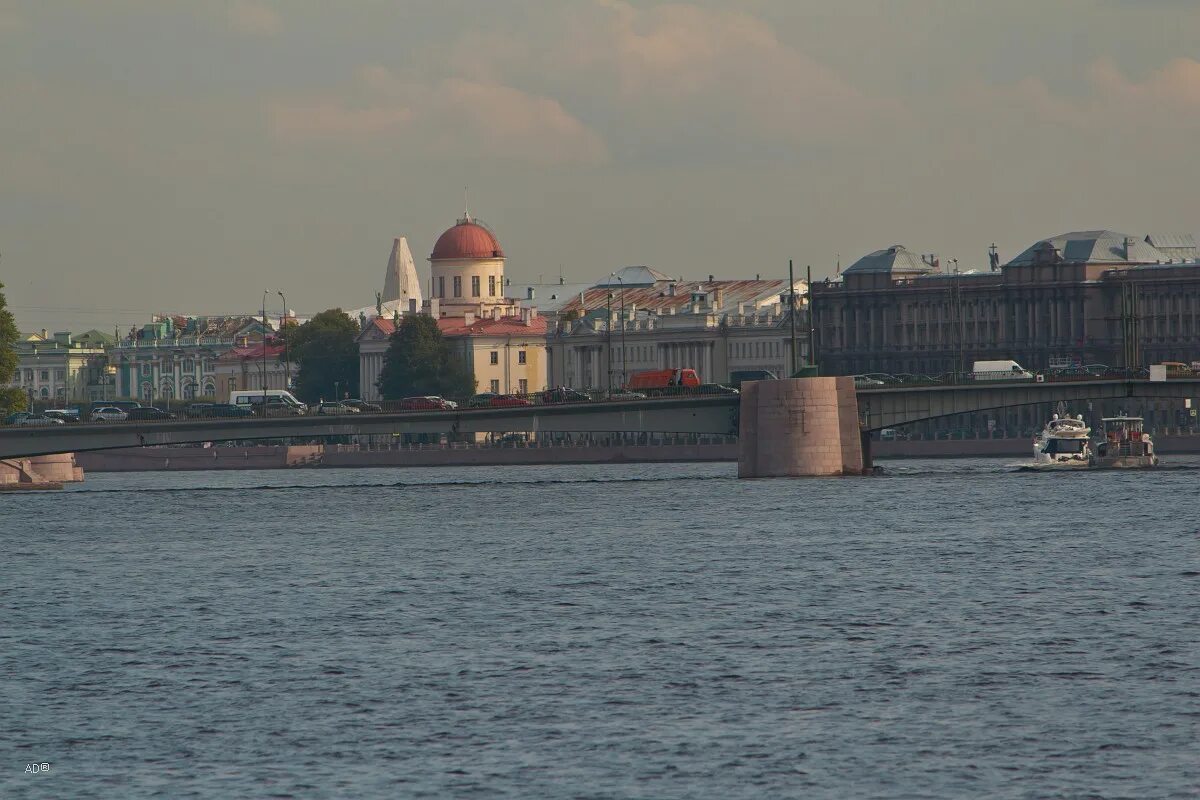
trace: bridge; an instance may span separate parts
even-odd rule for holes
[[[742,395],[705,395],[457,410],[271,418],[178,420],[106,423],[81,423],[47,427],[11,427],[0,430],[0,459],[94,450],[221,441],[406,434],[460,434],[498,432],[571,433],[645,432],[740,435],[744,461],[766,459],[775,465],[748,469],[748,474],[826,474],[870,467],[869,432],[943,416],[1040,403],[1116,400],[1127,398],[1176,399],[1200,397],[1200,375],[1155,382],[1125,377],[1040,382],[986,381],[952,384],[893,384],[855,388],[853,378],[815,378],[745,383]],[[822,466],[813,466],[808,452],[821,454]],[[835,471],[832,461],[843,461]]]

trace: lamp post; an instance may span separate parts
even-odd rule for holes
[[[607,293],[607,317],[606,321],[607,343],[607,371],[606,390],[610,395],[612,392],[612,329],[611,309],[613,296],[611,289]]]
[[[625,312],[623,298],[624,293],[623,280],[623,276],[617,275],[617,279],[621,287],[620,306],[621,335],[622,353],[622,379],[621,386],[624,387],[627,383],[627,361],[626,332]]]
[[[283,306],[283,314],[281,318],[280,328],[280,332],[284,340],[284,354],[285,364],[284,389],[290,389],[290,361],[288,345],[288,337],[287,333],[284,329],[288,315],[288,310],[285,296],[282,291],[277,292],[281,298]]]
[[[261,339],[262,351],[262,379],[261,386],[263,395],[262,400],[265,411],[267,400],[267,348],[266,343],[267,327],[266,300],[269,290],[264,290],[262,301],[262,335]]]

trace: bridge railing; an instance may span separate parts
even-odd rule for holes
[[[236,405],[225,403],[195,402],[182,407],[146,404],[131,408],[128,400],[115,405],[14,413],[3,420],[4,427],[56,427],[61,425],[122,424],[151,425],[183,420],[225,421],[242,419],[308,416],[351,416],[361,414],[441,412],[467,413],[492,409],[512,409],[534,406],[558,406],[574,404],[602,404],[651,399],[679,399],[695,397],[737,397],[738,389],[718,384],[706,384],[694,387],[666,387],[635,390],[577,390],[561,387],[526,393],[480,393],[469,397],[451,398],[429,395],[371,402],[358,400],[317,402],[302,409],[288,406]]]

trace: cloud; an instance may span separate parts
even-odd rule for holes
[[[16,11],[9,9],[0,9],[0,35],[17,32],[23,30],[25,26],[25,21]]]
[[[503,80],[514,85],[535,86],[552,97],[571,97],[595,125],[602,121],[611,139],[619,139],[626,153],[659,158],[684,152],[695,158],[716,149],[745,148],[764,142],[786,147],[843,140],[849,134],[894,121],[908,113],[902,104],[888,97],[871,96],[807,53],[782,41],[767,22],[741,11],[678,3],[641,8],[623,0],[594,0],[590,4],[562,7],[523,29],[464,33],[450,49],[449,63],[463,75]]]
[[[231,30],[242,35],[255,36],[272,36],[279,32],[282,26],[282,19],[276,11],[264,5],[243,0],[236,0],[229,10],[228,21]]]
[[[433,82],[398,76],[375,64],[361,69],[355,84],[336,96],[271,102],[268,109],[272,130],[281,140],[295,142],[327,140],[400,144],[438,158],[467,154],[548,164],[578,163],[597,164],[609,157],[603,139],[555,100],[498,83],[452,77]]]
[[[1158,108],[1160,113],[1179,111],[1194,113],[1200,112],[1200,62],[1187,58],[1175,58],[1140,82],[1129,80],[1109,58],[1096,61],[1089,65],[1087,72],[1095,91],[1103,97],[1137,104],[1148,109]]]

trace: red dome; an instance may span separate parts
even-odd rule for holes
[[[472,221],[468,218],[462,218],[454,226],[445,231],[438,239],[430,256],[431,260],[452,259],[480,259],[503,258],[504,254],[494,235],[486,228]]]

